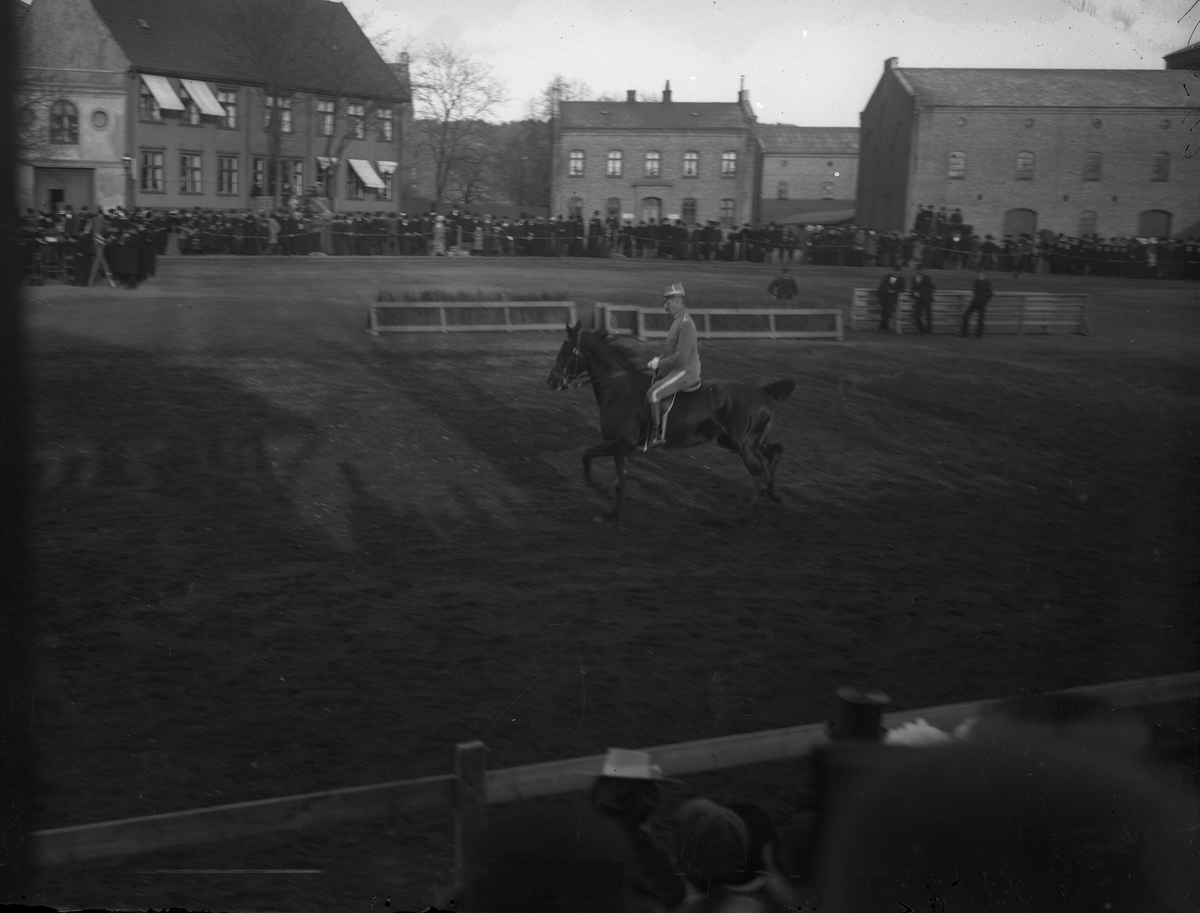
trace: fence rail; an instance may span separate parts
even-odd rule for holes
[[[522,331],[535,330],[561,330],[565,325],[576,321],[576,307],[573,301],[483,301],[479,302],[420,302],[408,303],[388,302],[374,303],[369,306],[368,330],[373,336],[385,332]]]
[[[36,865],[50,866],[274,832],[296,831],[306,828],[436,808],[456,808],[456,831],[459,840],[477,826],[486,805],[588,790],[604,758],[600,755],[487,771],[485,746],[478,742],[459,746],[455,774],[297,795],[33,832],[31,838]],[[677,776],[799,758],[831,740],[826,722],[661,746],[645,749],[666,775]],[[1099,698],[1125,708],[1200,699],[1200,673],[1188,673],[1074,688],[1053,693]],[[920,718],[939,728],[950,729],[999,700],[986,700],[882,714],[883,724],[890,729]]]
[[[986,309],[985,330],[990,333],[1036,333],[1067,332],[1085,334],[1089,332],[1086,317],[1088,296],[1084,294],[1070,294],[998,292],[991,300]],[[937,291],[931,308],[933,333],[957,333],[961,330],[962,316],[970,303],[972,294],[969,290]],[[879,324],[881,315],[876,290],[857,288],[853,290],[851,310],[851,328],[855,330],[876,328]],[[900,297],[891,325],[896,333],[915,332],[912,296],[905,291]]]
[[[843,315],[840,309],[759,308],[749,309],[715,308],[689,308],[688,312],[697,324],[697,335],[701,338],[737,338],[844,339]],[[671,318],[661,310],[597,302],[593,314],[593,326],[611,333],[635,335],[640,338],[662,338],[668,334]]]

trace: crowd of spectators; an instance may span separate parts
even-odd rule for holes
[[[795,264],[896,267],[919,264],[926,268],[1189,280],[1200,280],[1200,239],[1074,236],[1046,233],[980,237],[957,210],[949,214],[922,207],[910,233],[878,232],[855,225],[758,225],[724,226],[714,221],[686,225],[680,220],[603,220],[598,211],[586,222],[581,214],[552,218],[525,215],[513,219],[457,209],[447,213],[333,213],[316,208],[306,197],[303,206],[277,210],[110,210],[106,213],[72,212],[70,206],[55,212],[27,212],[20,227],[23,263],[29,276],[76,276],[75,260],[88,258],[93,238],[105,237],[107,259],[121,261],[123,281],[131,285],[153,272],[153,262],[141,254],[133,266],[129,247],[153,247],[156,253],[260,255],[551,257],[602,257]]]
[[[1144,719],[1090,697],[1028,697],[987,709],[948,733],[919,720],[887,732],[882,745],[870,738],[839,739],[811,754],[793,808],[772,810],[751,802],[683,796],[686,785],[666,779],[645,752],[610,749],[584,803],[528,803],[496,814],[464,844],[465,879],[453,903],[459,911],[610,911],[614,913],[780,913],[804,909],[848,913],[921,909],[1151,910],[1174,913],[1192,909],[1200,883],[1198,817],[1195,772],[1187,779],[1190,746],[1181,746],[1153,730]],[[682,796],[674,810],[664,808],[667,795]]]

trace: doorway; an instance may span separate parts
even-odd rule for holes
[[[40,207],[47,207],[51,212],[63,209],[69,205],[76,213],[84,207],[94,208],[94,173],[93,169],[36,168],[34,179],[34,201]]]

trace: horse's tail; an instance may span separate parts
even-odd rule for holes
[[[796,387],[796,382],[790,378],[786,378],[767,385],[762,389],[771,398],[773,402],[781,402],[788,398],[794,391]]]

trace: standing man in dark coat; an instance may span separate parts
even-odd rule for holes
[[[970,305],[963,316],[959,337],[966,337],[968,329],[969,319],[972,313],[978,312],[976,334],[977,339],[982,335],[984,326],[986,306],[993,296],[992,285],[981,268],[978,272],[972,286],[973,297]]]
[[[922,266],[918,264],[915,269],[910,291],[914,301],[913,315],[918,334],[922,336],[932,335],[932,305],[935,288],[933,281],[925,272]]]
[[[894,266],[880,284],[877,291],[880,308],[880,315],[879,332],[889,332],[889,324],[898,304],[899,294],[903,291],[904,283]]]

